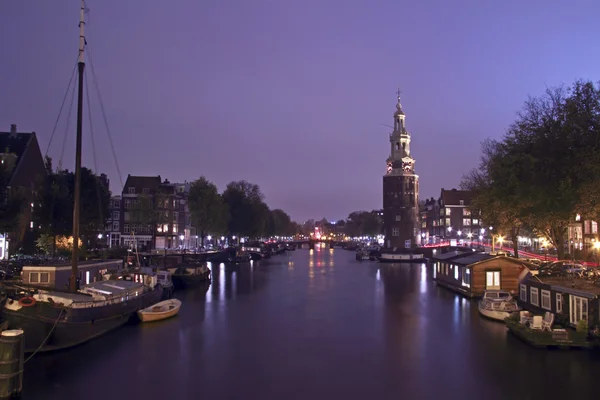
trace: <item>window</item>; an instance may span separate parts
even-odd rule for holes
[[[130,213],[128,212],[124,212],[124,221],[130,221]]]
[[[396,142],[396,150],[399,150],[400,148],[400,143],[398,142]]]
[[[112,208],[119,209],[121,207],[121,203],[119,199],[115,199],[113,200],[112,201]]]
[[[423,227],[421,228],[426,228],[427,226],[427,225],[426,221],[423,221],[421,225]]]
[[[143,188],[142,193],[148,195],[150,193],[150,189],[148,188]]]
[[[136,233],[137,226],[134,224],[130,225],[130,229],[129,227],[131,233]]]
[[[178,232],[178,224],[173,224],[173,228],[172,233],[174,233],[174,234]]]
[[[129,187],[128,190],[128,194],[134,194],[136,193],[135,188],[136,187]]]
[[[399,228],[393,228],[392,231],[392,236],[399,236]]]
[[[29,283],[39,283],[39,273],[35,272],[30,272],[29,277]]]
[[[118,221],[120,219],[120,215],[119,211],[113,211],[112,213],[112,217],[113,221]]]
[[[119,231],[119,223],[118,221],[114,221],[112,225],[112,231]]]
[[[471,279],[471,272],[469,268],[465,266],[464,271],[464,272],[462,280],[462,285],[466,287],[470,287]]]
[[[500,290],[501,288],[500,275],[500,271],[486,271],[486,290]]]
[[[447,208],[446,207],[445,212],[447,216],[451,215],[451,210],[450,208]]]
[[[548,310],[551,310],[551,304],[550,291],[546,290],[541,290],[541,307]]]
[[[446,226],[451,226],[451,220],[450,218],[446,218],[445,221]]]
[[[561,293],[556,293],[556,312],[558,313],[562,313],[563,300],[562,295]]]
[[[124,224],[124,233],[128,233],[130,232],[130,228],[128,224]]]
[[[131,208],[131,201],[128,199],[126,199],[124,204],[124,208],[129,209],[127,208]]]
[[[401,221],[401,216],[400,214],[396,214],[395,218],[397,222],[398,221]]]
[[[462,221],[463,226],[470,226],[471,224],[471,220],[468,218],[464,218]]]
[[[463,211],[463,216],[470,216],[471,214],[471,213],[470,209],[464,208]]]
[[[477,219],[473,219],[472,221],[472,225],[479,225],[479,220]]]
[[[527,300],[527,286],[523,284],[520,284],[520,299],[521,301],[526,302]]]
[[[176,222],[178,221],[179,217],[178,212],[173,212],[173,221]]]
[[[570,322],[575,325],[581,320],[588,320],[588,299],[579,296],[569,295],[570,301],[570,306],[569,310],[570,316]]]
[[[532,305],[539,306],[539,296],[538,289],[533,287],[532,287],[530,289],[530,302]]]
[[[459,268],[458,266],[454,266],[454,278],[455,280],[459,280]]]
[[[459,200],[459,205],[462,205],[460,206],[464,205],[464,200]]]
[[[39,275],[40,279],[40,283],[49,283],[49,273],[47,272],[41,272]]]
[[[405,248],[410,248],[412,247],[412,243],[410,239],[409,240],[405,240]]]

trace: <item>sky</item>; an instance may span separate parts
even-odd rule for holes
[[[463,175],[479,164],[480,144],[485,138],[500,138],[530,95],[539,96],[547,88],[581,79],[600,80],[600,54],[598,50],[600,1],[510,0],[500,2],[429,0],[414,1],[366,0],[88,0],[87,4],[88,79],[91,119],[85,106],[83,165],[110,175],[112,192],[120,192],[127,175],[158,175],[173,182],[191,181],[205,175],[222,190],[229,181],[244,179],[260,186],[270,207],[284,209],[294,220],[344,218],[352,211],[382,208],[382,181],[389,150],[389,135],[395,109],[396,91],[400,86],[407,127],[412,135],[411,150],[420,180],[421,198],[438,197],[441,189],[457,188]],[[0,68],[0,131],[16,123],[20,132],[36,131],[42,148],[57,164],[63,152],[62,167],[74,169],[75,109],[68,120],[68,100],[51,143],[50,138],[77,57],[79,0],[0,0],[2,46]],[[113,158],[97,94],[100,92],[116,154]],[[91,65],[96,73],[99,91],[93,85]]]

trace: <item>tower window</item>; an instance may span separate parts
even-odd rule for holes
[[[400,144],[398,141],[396,144],[396,150],[399,150],[400,148]]]
[[[395,218],[397,222],[398,221],[401,221],[401,216],[400,214],[396,214]]]

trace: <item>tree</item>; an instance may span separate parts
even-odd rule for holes
[[[266,223],[269,210],[264,201],[264,197],[258,185],[243,181],[235,181],[228,184],[222,195],[223,200],[228,206],[230,217],[228,225],[228,230],[230,234],[252,237],[257,237],[264,233],[266,228]]]
[[[197,229],[201,238],[201,243],[204,247],[204,240],[207,233],[210,232],[217,234],[223,232],[227,223],[227,216],[228,212],[227,208],[218,192],[216,185],[209,181],[205,177],[201,177],[191,184],[189,195],[189,207],[193,226]]]
[[[53,171],[51,159],[46,157],[46,166],[48,174],[37,190],[35,199],[34,217],[39,223],[43,232],[53,236],[69,236],[72,232],[74,197],[74,173],[67,171]],[[108,213],[110,198],[110,193],[97,176],[90,170],[84,167],[82,168],[81,191],[80,225],[82,236],[94,236],[99,232],[104,230],[104,226]]]
[[[380,217],[374,213],[366,211],[356,211],[349,214],[345,227],[346,235],[353,237],[366,236],[376,236],[381,233],[382,225],[383,223]]]
[[[270,219],[271,231],[268,233],[272,236],[292,236],[295,232],[295,228],[291,219],[289,215],[280,209],[270,210]]]
[[[578,81],[570,88],[560,87],[546,90],[545,94],[537,98],[529,98],[502,140],[493,144],[492,157],[486,158],[485,150],[482,164],[484,185],[479,186],[481,205],[486,202],[489,209],[501,207],[501,211],[489,211],[487,218],[498,218],[524,225],[528,225],[533,231],[546,237],[557,250],[558,258],[564,258],[567,228],[577,214],[597,218],[600,210],[597,183],[600,179],[600,89],[591,82]],[[475,181],[476,175],[466,180]]]
[[[471,192],[472,200],[470,208],[471,213],[478,216],[495,230],[489,233],[505,234],[512,240],[514,255],[518,258],[518,237],[523,224],[525,210],[519,194],[519,185],[518,172],[512,167],[520,165],[515,158],[516,154],[505,151],[503,144],[493,140],[487,140],[482,143],[482,156],[480,166],[463,177],[460,188]]]

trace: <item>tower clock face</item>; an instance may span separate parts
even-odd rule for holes
[[[391,173],[392,169],[392,163],[388,163],[387,166],[387,172],[388,174]]]
[[[409,162],[403,162],[402,167],[403,165],[403,170],[406,172],[410,172],[412,168],[412,164]]]

